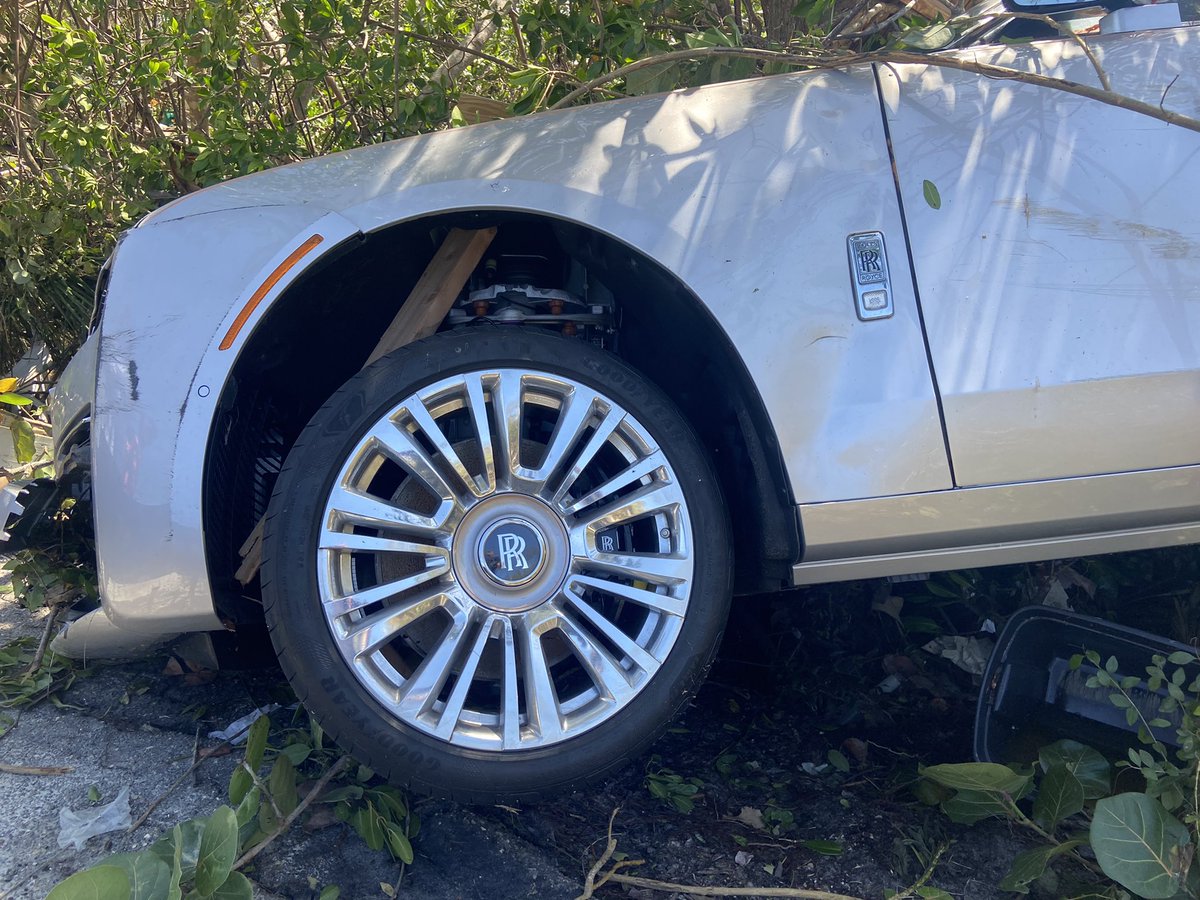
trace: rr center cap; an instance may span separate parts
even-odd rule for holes
[[[504,587],[519,587],[532,581],[542,569],[546,556],[545,540],[539,529],[532,523],[521,517],[511,516],[499,520],[486,528],[478,542],[477,553],[478,563],[485,574],[495,583]]]

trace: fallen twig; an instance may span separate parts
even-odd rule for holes
[[[716,887],[679,884],[634,876],[612,874],[607,880],[635,887],[658,891],[683,893],[697,896],[720,897],[769,897],[802,898],[806,900],[861,900],[861,898],[817,890],[781,887]]]
[[[608,871],[601,874],[605,864],[613,857],[618,844],[613,835],[613,826],[620,807],[612,811],[608,825],[606,848],[586,875],[583,892],[574,900],[592,900],[595,891],[609,881],[645,889],[701,896],[720,897],[772,897],[801,898],[805,900],[862,900],[860,898],[816,890],[797,888],[744,887],[722,887],[687,885],[634,876],[618,874],[621,868],[644,864],[644,860],[628,860],[616,862]]]
[[[606,848],[589,871],[585,879],[583,892],[575,900],[588,900],[593,896],[596,877],[604,866],[612,856],[616,849],[617,843],[612,834],[614,821],[621,808],[616,806],[610,816],[607,832],[607,843]]]
[[[74,771],[74,767],[56,766],[25,766],[0,763],[0,772],[10,774],[34,776],[66,775]]]
[[[194,761],[161,795],[151,802],[143,813],[131,824],[126,833],[133,833],[145,823],[156,808],[194,773],[196,769],[215,754],[211,753],[207,753],[194,756]],[[250,728],[253,723],[251,722],[218,746],[228,745],[233,747],[233,742]]]
[[[261,842],[242,855],[234,864],[232,868],[236,870],[251,861],[277,838],[287,831],[299,816],[321,795],[330,781],[348,766],[350,758],[346,756],[342,756],[329,768],[292,812],[282,821],[276,829]]]

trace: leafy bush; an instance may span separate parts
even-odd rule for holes
[[[298,159],[477,120],[479,104],[455,105],[461,95],[492,98],[494,115],[529,112],[549,105],[583,81],[652,53],[682,47],[739,44],[743,35],[761,44],[769,33],[789,38],[798,21],[776,4],[683,2],[668,7],[650,0],[607,0],[563,5],[542,0],[515,8],[506,0],[470,6],[439,0],[374,5],[370,0],[201,0],[183,5],[114,5],[101,0],[77,0],[69,5],[15,3],[13,63],[0,62],[0,83],[11,96],[11,137],[0,138],[0,371],[6,372],[36,333],[60,360],[72,350],[87,323],[93,279],[120,231],[165,199],[226,179]],[[623,85],[630,94],[744,76],[757,65],[741,59],[646,69]],[[830,0],[809,0],[799,5],[825,10]]]

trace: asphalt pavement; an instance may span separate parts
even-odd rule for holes
[[[10,900],[41,900],[58,881],[117,852],[142,850],[180,821],[209,814],[223,802],[238,753],[206,759],[176,790],[170,788],[192,765],[198,750],[220,744],[204,735],[261,706],[263,690],[279,676],[272,673],[221,673],[209,683],[195,685],[164,673],[164,653],[140,661],[96,667],[58,695],[59,705],[47,702],[16,713],[17,723],[0,738],[0,762],[6,766],[65,770],[60,774],[17,774],[0,770],[0,897]],[[415,843],[417,860],[403,872],[386,852],[372,852],[345,824],[335,823],[309,833],[298,827],[267,849],[246,871],[259,898],[314,898],[326,885],[339,885],[342,898],[385,897],[381,884],[400,885],[399,895],[412,900],[525,897],[568,898],[578,895],[581,881],[564,873],[553,851],[532,844],[491,818],[452,803],[428,801],[418,807],[423,825]],[[124,788],[129,791],[131,816],[135,820],[155,800],[161,801],[144,825],[132,833],[122,830],[88,839],[81,849],[59,848],[61,810],[93,811],[116,799]],[[0,593],[0,646],[20,636],[40,635],[42,620]]]

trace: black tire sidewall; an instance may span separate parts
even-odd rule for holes
[[[616,769],[644,751],[700,685],[719,640],[728,612],[732,570],[728,520],[712,468],[691,427],[663,394],[624,362],[583,342],[520,330],[483,327],[441,335],[409,345],[371,364],[351,379],[315,414],[288,456],[273,493],[264,530],[263,594],[266,619],[282,667],[302,702],[344,749],[391,780],[430,793],[467,800],[528,799],[565,790]],[[570,377],[612,398],[648,430],[670,461],[691,513],[694,575],[688,610],[681,632],[661,668],[624,708],[580,735],[540,748],[500,753],[461,748],[437,739],[392,716],[367,693],[338,652],[320,608],[315,555],[325,503],[347,455],[365,433],[404,398],[430,383],[479,367],[532,369]]]

